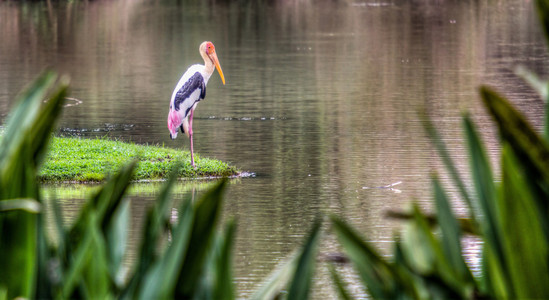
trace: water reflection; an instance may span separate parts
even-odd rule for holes
[[[50,65],[72,77],[71,96],[82,100],[82,104],[67,108],[61,123],[61,132],[86,136],[108,136],[143,143],[158,143],[173,147],[189,147],[184,139],[170,141],[166,126],[166,117],[172,88],[188,65],[201,61],[196,48],[205,39],[215,43],[227,80],[225,87],[216,76],[209,81],[207,97],[196,110],[195,133],[195,152],[230,162],[257,175],[229,186],[224,215],[238,217],[235,267],[240,296],[247,296],[255,284],[300,243],[314,218],[329,212],[344,216],[388,254],[397,222],[384,218],[386,209],[403,209],[414,199],[428,209],[430,196],[429,173],[442,167],[425,137],[417,115],[418,110],[426,110],[443,134],[462,173],[468,168],[461,136],[460,112],[471,111],[482,132],[494,160],[498,149],[493,126],[479,104],[476,88],[481,84],[489,84],[510,97],[537,126],[541,125],[542,102],[512,72],[519,63],[542,74],[548,74],[547,50],[530,3],[501,1],[484,2],[396,1],[378,2],[358,1],[320,3],[304,1],[282,1],[268,4],[211,2],[190,4],[185,1],[95,1],[59,3],[0,2],[0,102],[0,116],[5,117],[15,93],[45,67]],[[315,298],[333,295],[326,270],[321,267]],[[335,239],[327,235],[322,251],[337,251]],[[135,205],[152,201],[150,195],[138,193],[132,196]],[[400,195],[386,189],[362,189],[388,185],[399,181]],[[459,213],[464,213],[463,204],[456,200],[454,204]],[[348,270],[344,270],[351,280],[356,277]],[[136,210],[135,221],[143,219]],[[449,183],[443,172],[442,181]]]

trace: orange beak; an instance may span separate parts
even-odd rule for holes
[[[211,59],[215,66],[220,76],[223,83],[223,85],[225,85],[225,81],[223,73],[221,68],[219,62],[218,58],[215,52],[208,54],[208,55],[210,59]]]

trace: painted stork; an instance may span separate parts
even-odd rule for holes
[[[199,51],[204,60],[205,65],[196,64],[189,67],[177,84],[171,96],[167,123],[171,139],[176,139],[178,128],[190,138],[191,159],[191,164],[194,169],[195,166],[194,160],[193,137],[193,132],[192,128],[194,111],[199,101],[205,98],[206,92],[206,84],[216,68],[224,85],[225,81],[224,76],[217,57],[213,43],[205,40],[199,47]]]

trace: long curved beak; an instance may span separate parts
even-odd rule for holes
[[[215,52],[209,55],[210,58],[213,62],[221,78],[223,85],[225,85],[225,80],[224,75],[220,66],[218,58]]]

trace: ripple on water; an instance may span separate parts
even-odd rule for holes
[[[221,120],[224,121],[269,121],[282,120],[286,120],[286,117],[272,117],[274,116],[268,117],[264,116],[260,117],[242,117],[222,116],[208,116],[210,117],[202,118],[197,118],[200,119]],[[196,116],[195,119],[197,119]]]
[[[65,105],[64,103],[63,107],[70,107],[77,106],[83,103],[83,101],[76,98],[70,97],[65,97],[64,99],[65,101]],[[50,100],[48,99],[47,99],[43,101],[45,103]]]
[[[98,133],[103,132],[105,133],[121,131],[130,131],[135,129],[135,124],[120,124],[108,123],[104,123],[101,127],[87,128],[75,128],[69,127],[61,128],[60,131],[62,133],[74,134],[76,135],[88,133]]]

